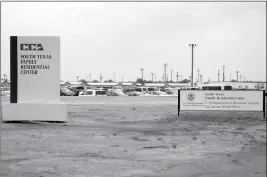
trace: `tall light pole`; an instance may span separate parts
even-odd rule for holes
[[[218,83],[220,80],[220,70],[218,70]]]
[[[223,65],[223,83],[225,80],[225,65]]]
[[[103,76],[102,78],[102,73],[100,73],[100,83],[101,83]]]
[[[3,74],[5,82],[7,79],[7,75],[5,74]]]
[[[167,75],[166,77],[167,73],[166,72],[167,64],[166,62],[164,65],[164,79],[165,83],[166,81]]]
[[[199,72],[200,72],[198,68],[197,73],[198,71],[198,83],[200,78]]]
[[[173,70],[171,68],[171,83],[172,81],[172,72]]]
[[[177,72],[176,74],[177,80],[177,84],[179,80],[179,72]]]
[[[153,81],[153,77],[154,73],[151,73],[152,77],[152,83]]]
[[[237,75],[237,83],[238,81],[238,75],[239,71],[236,71]]]
[[[141,78],[143,82],[143,73],[144,69],[142,68],[140,69],[141,73]]]
[[[193,76],[193,65],[194,67],[193,63],[194,59],[193,61],[193,56],[194,46],[195,48],[197,44],[189,44],[189,45],[192,49],[192,62],[191,75],[191,87],[193,87],[193,81],[194,83]]]

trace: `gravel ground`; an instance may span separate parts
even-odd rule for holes
[[[180,117],[177,117],[177,98],[171,97],[62,97],[61,101],[69,104],[68,114],[69,118],[69,123],[22,123],[18,124],[12,123],[3,123],[1,128],[2,132],[1,143],[1,176],[18,177],[67,177],[71,176],[80,177],[199,177],[266,177],[266,121],[262,117],[262,113],[228,112],[181,112]],[[3,97],[1,102],[8,102],[8,97]]]

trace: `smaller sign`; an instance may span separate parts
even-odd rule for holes
[[[210,91],[198,90],[181,90],[180,93],[180,110],[188,111],[193,110],[209,110],[230,111],[263,111],[263,91],[214,91],[208,90]]]

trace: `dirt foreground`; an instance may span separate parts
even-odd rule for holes
[[[59,123],[46,123],[16,124],[6,123],[2,124],[1,151],[1,176],[16,177],[125,177],[254,177],[266,177],[266,121],[262,117],[262,113],[218,112],[182,112],[178,119],[177,114],[177,97],[102,97],[90,98],[64,97],[61,101],[69,104],[69,122],[65,124]],[[7,102],[9,98],[4,98],[3,102]]]

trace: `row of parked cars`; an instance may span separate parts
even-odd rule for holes
[[[114,88],[110,89],[104,88],[95,88],[76,86],[71,86],[69,87],[61,88],[60,91],[60,95],[63,96],[177,96],[178,94],[178,89],[168,88],[151,88],[147,87],[129,88],[125,89],[121,88]]]

